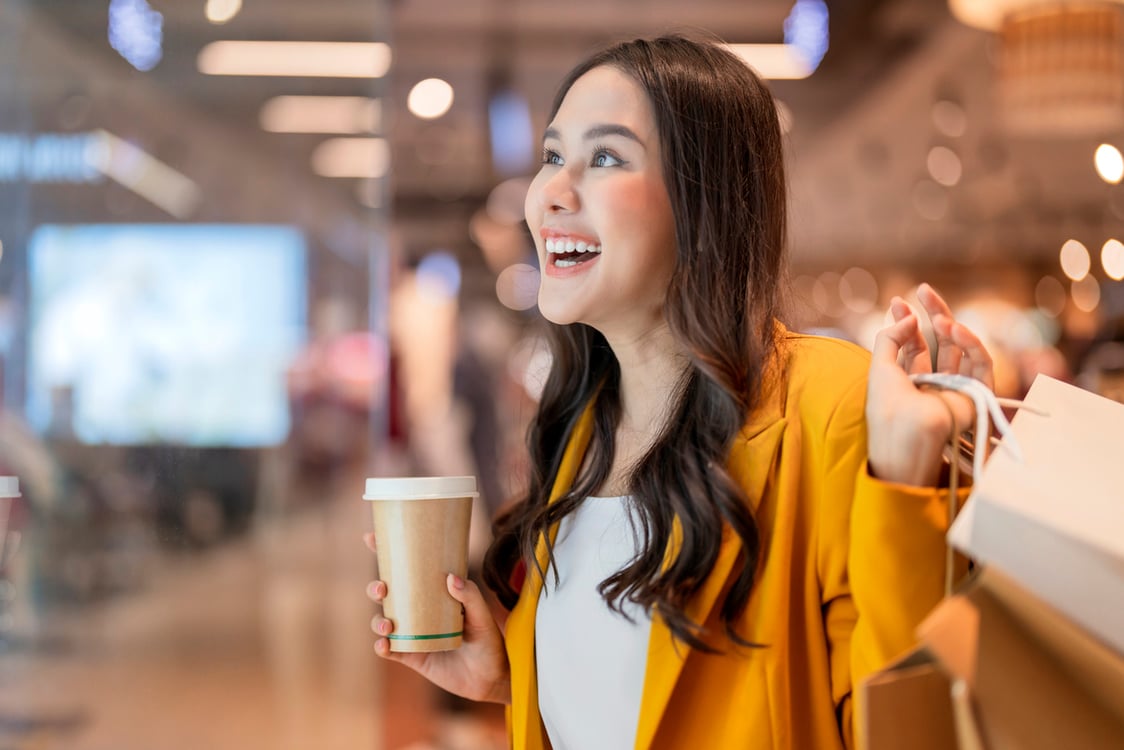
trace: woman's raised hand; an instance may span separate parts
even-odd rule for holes
[[[374,647],[379,656],[404,664],[445,690],[471,700],[509,704],[511,700],[510,672],[503,637],[480,590],[474,582],[449,574],[446,581],[449,594],[463,605],[465,614],[463,644],[456,650],[425,653],[391,652],[388,636],[394,629],[393,621],[380,616],[373,618],[371,628],[379,637]],[[366,591],[370,598],[379,603],[387,596],[387,584],[382,581],[372,581]],[[374,533],[366,533],[363,540],[371,550],[375,550]]]
[[[885,481],[921,486],[932,486],[938,481],[942,462],[941,452],[953,433],[965,429],[974,417],[971,401],[955,393],[919,390],[910,379],[909,374],[933,372],[932,357],[915,312],[904,300],[894,297],[890,309],[895,322],[877,334],[870,368],[866,408],[869,467],[874,476]],[[936,372],[969,375],[994,388],[991,357],[975,334],[954,319],[946,302],[926,283],[918,288],[918,298],[930,319],[937,343]]]

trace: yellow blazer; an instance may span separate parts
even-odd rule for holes
[[[853,685],[913,645],[915,627],[942,596],[947,505],[944,491],[894,485],[872,479],[866,470],[865,388],[869,354],[843,341],[793,334],[778,326],[778,375],[734,443],[728,467],[750,500],[762,537],[762,561],[755,587],[737,629],[742,636],[766,647],[744,650],[723,639],[717,599],[726,586],[741,544],[727,527],[714,568],[687,612],[697,622],[704,622],[724,654],[710,655],[674,642],[665,622],[653,615],[635,749],[791,748],[802,750],[853,747]],[[549,746],[539,712],[535,666],[535,617],[543,580],[530,565],[520,597],[507,622],[505,635],[511,670],[512,704],[508,712],[510,741],[514,750],[539,750]],[[571,434],[550,498],[552,502],[571,487],[592,433],[592,404]],[[538,560],[546,567],[546,544],[540,538]],[[667,554],[676,554],[675,536]]]

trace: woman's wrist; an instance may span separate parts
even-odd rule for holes
[[[940,478],[943,461],[941,452],[946,441],[943,437],[936,437],[929,435],[919,435],[910,445],[900,445],[886,455],[874,455],[873,453],[868,456],[868,468],[872,476],[882,481],[909,486],[924,487],[934,487]]]

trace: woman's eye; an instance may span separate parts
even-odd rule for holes
[[[563,163],[561,157],[558,153],[548,149],[544,149],[541,160],[542,164],[547,165],[560,165]]]
[[[602,150],[595,153],[590,164],[595,167],[609,167],[622,165],[623,161],[611,153]]]

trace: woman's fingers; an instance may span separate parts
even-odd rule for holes
[[[363,540],[364,542],[371,552],[377,552],[375,536],[373,532],[367,532],[363,534]]]
[[[953,373],[959,372],[964,355],[962,348],[956,343],[953,333],[956,324],[950,316],[930,314],[930,319],[937,344],[936,359],[936,372]]]
[[[471,641],[475,634],[487,632],[494,627],[494,621],[489,608],[478,586],[473,582],[450,573],[447,577],[447,588],[451,596],[463,605],[465,613],[465,638]]]
[[[916,316],[908,305],[896,296],[891,303],[890,311],[896,323],[879,332],[876,338],[873,352],[875,358],[884,362],[898,362],[907,373],[930,372],[928,347],[920,330]]]
[[[387,587],[385,582],[376,580],[369,583],[366,590],[367,596],[375,602],[382,602],[387,594]]]
[[[389,636],[394,630],[393,622],[387,618],[380,615],[375,615],[371,621],[371,627],[372,631],[381,636]]]
[[[937,343],[936,362],[936,372],[956,373],[960,371],[963,350],[957,343],[953,335],[955,324],[951,309],[942,297],[926,282],[918,287],[917,296],[929,317]]]
[[[960,374],[966,375],[980,380],[990,389],[994,389],[994,378],[993,361],[986,348],[980,340],[971,330],[959,323],[954,323],[952,327],[952,338],[964,353],[958,370]]]
[[[927,312],[930,316],[942,315],[951,318],[952,312],[946,301],[936,291],[929,283],[923,283],[918,286],[917,293],[918,299]]]

